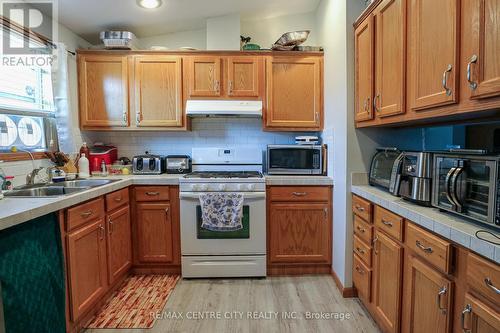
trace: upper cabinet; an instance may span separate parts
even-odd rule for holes
[[[79,67],[79,90],[80,124],[82,128],[95,127],[127,127],[129,123],[128,114],[128,70],[127,57],[123,56],[101,55],[79,55],[78,59]]]
[[[458,59],[459,32],[458,28],[459,20],[459,2],[455,0],[409,0],[408,25],[408,64],[409,70],[408,85],[410,108],[414,110],[422,110],[437,106],[458,102],[458,93],[457,89],[459,76]]]
[[[323,129],[323,92],[322,69],[322,58],[318,57],[305,57],[276,56],[267,58],[266,71],[267,109],[265,113],[265,127],[270,130],[304,130],[317,131]]]
[[[136,127],[179,127],[183,125],[182,77],[182,58],[177,56],[148,56],[142,55],[134,58],[134,66],[135,76],[133,82],[134,113],[135,117],[134,119]]]
[[[228,52],[175,52],[85,51],[78,51],[80,114],[80,127],[85,130],[190,130],[190,119],[186,117],[185,107],[188,99],[207,100],[213,99],[224,100],[262,101],[263,109],[263,129],[273,131],[320,131],[323,126],[323,54],[315,52]]]
[[[500,109],[500,67],[497,56],[500,51],[500,2],[496,0],[469,0],[465,1],[447,0],[438,1],[428,0],[374,0],[368,9],[355,24],[355,119],[357,127],[388,125],[411,125],[417,123],[436,123],[458,118],[476,120],[482,117],[500,117],[500,113],[490,111]]]

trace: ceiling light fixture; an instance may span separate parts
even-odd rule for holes
[[[162,4],[162,0],[137,0],[137,4],[141,7],[147,9],[154,9],[160,7]]]

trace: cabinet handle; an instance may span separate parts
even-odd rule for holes
[[[364,269],[363,271],[359,266],[356,266],[355,269],[359,274],[364,275],[365,271],[364,273]]]
[[[90,217],[93,213],[93,211],[91,210],[87,210],[89,211],[82,212],[81,215],[82,218],[86,218]]]
[[[357,230],[362,233],[365,233],[366,229],[362,228],[359,226],[357,226]]]
[[[319,112],[315,112],[315,123],[319,123],[319,118],[320,120],[319,113]]]
[[[355,205],[356,210],[358,210],[360,212],[364,212],[365,210],[365,208],[359,205]]]
[[[218,94],[220,91],[220,83],[217,79],[214,83],[215,85],[214,89]]]
[[[141,113],[138,112],[136,115],[136,124],[139,125],[141,121]]]
[[[437,301],[438,309],[444,314],[448,313],[447,312],[447,309],[441,307],[441,299],[442,295],[445,295],[447,291],[447,286],[446,288],[445,286],[441,288],[437,295]]]
[[[451,89],[447,87],[448,74],[452,71],[453,67],[450,63],[445,71],[444,70],[442,81],[442,85],[445,91],[447,96],[451,96],[452,92],[452,90]]]
[[[233,80],[229,81],[229,94],[232,94],[233,92],[233,81],[231,81]]]
[[[306,196],[307,194],[307,192],[292,192],[292,195],[297,196]]]
[[[471,330],[465,327],[465,315],[468,313],[472,313],[472,306],[469,304],[467,304],[461,314],[461,327],[464,333],[471,332]]]
[[[478,60],[478,59],[477,55],[474,54],[468,63],[467,68],[467,80],[471,89],[474,90],[477,88],[477,83],[473,81],[472,80],[472,64],[476,64]]]
[[[117,202],[121,202],[123,200],[122,197],[118,197],[114,199],[116,203]]]
[[[374,111],[378,113],[379,112],[381,111],[378,109],[377,108],[377,99],[380,99],[380,94],[377,94],[373,99],[373,105]]]
[[[325,207],[323,210],[324,212],[324,221],[327,222],[328,216],[328,208]]]
[[[494,286],[490,278],[488,277],[484,279],[484,281],[487,287],[488,287],[492,290],[498,295],[500,294],[500,289]]]
[[[393,223],[384,219],[383,218],[381,222],[384,224],[384,225],[389,227],[393,227]]]
[[[364,255],[366,252],[362,249],[358,247],[356,247],[356,251],[359,252],[359,253]]]
[[[112,218],[108,218],[109,231],[108,229],[109,234],[112,234],[113,230],[113,223],[111,219]]]
[[[367,112],[368,112],[369,107],[370,97],[368,97],[364,102],[364,111]]]
[[[372,244],[374,251],[374,252],[377,256],[378,252],[376,246],[376,244],[378,240],[378,236],[377,236],[372,240]]]
[[[100,240],[103,240],[104,238],[105,229],[103,225],[101,223],[99,226],[100,233],[99,231],[100,235]]]
[[[159,194],[159,192],[146,192],[146,195],[151,196],[158,196]]]
[[[427,253],[433,253],[433,251],[432,247],[426,247],[418,240],[416,240],[416,246],[424,252]]]
[[[127,112],[124,112],[123,115],[123,121],[124,125],[128,125],[128,116]]]

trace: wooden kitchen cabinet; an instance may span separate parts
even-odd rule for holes
[[[69,283],[70,303],[70,308],[71,318],[75,321],[83,314],[92,308],[95,304],[106,291],[108,286],[107,275],[106,241],[105,228],[105,222],[102,218],[94,221],[79,229],[70,232],[67,236],[67,256]]]
[[[172,263],[174,261],[173,226],[171,215],[170,204],[166,203],[141,203],[137,204],[138,248],[138,258],[140,262]]]
[[[240,98],[247,97],[258,97],[262,94],[260,93],[262,77],[261,72],[263,65],[262,57],[246,56],[227,57],[227,85],[226,89],[228,97],[236,97]]]
[[[460,69],[458,65],[459,39],[459,25],[460,3],[455,0],[444,0],[440,1],[428,0],[409,0],[408,19],[408,65],[409,69],[408,78],[409,98],[410,108],[414,110],[423,110],[434,107],[458,102],[458,82]]]
[[[139,55],[134,58],[134,77],[131,81],[133,84],[133,113],[134,117],[133,121],[137,127],[182,127],[185,121],[184,115],[182,91],[183,87],[182,64],[182,57],[178,56],[148,55]]]
[[[127,57],[120,55],[100,54],[96,55],[92,54],[79,55],[78,60],[79,90],[79,104],[80,124],[81,128],[103,128],[126,127],[129,125],[128,110],[129,106],[128,81],[128,66]]]
[[[462,314],[462,328],[463,332],[474,333],[500,333],[500,314],[497,310],[483,302],[479,299],[468,293],[465,298],[465,305]]]
[[[319,262],[328,263],[330,260],[330,216],[331,212],[328,204],[306,204],[302,203],[290,204],[272,203],[270,209],[270,262],[275,263],[281,263],[285,262],[292,263],[302,262],[313,263]]]
[[[107,215],[107,249],[108,277],[109,283],[112,284],[116,281],[128,271],[132,265],[132,248],[131,233],[130,210],[129,206],[127,205]]]
[[[274,56],[267,58],[266,69],[266,83],[267,109],[264,115],[265,130],[293,130],[318,131],[323,128],[323,97],[322,58],[318,57],[311,57]]]
[[[405,259],[404,289],[403,296],[403,325],[402,332],[411,332],[444,333],[452,331],[451,321],[453,314],[453,283],[447,278],[433,268],[422,260],[413,255],[407,255]]]
[[[382,232],[377,230],[374,236],[373,285],[373,304],[376,316],[386,332],[394,333],[399,332],[400,326],[402,274],[403,269],[402,265],[403,253],[403,247]]]
[[[355,56],[355,121],[361,121],[370,120],[374,117],[372,104],[372,100],[374,85],[374,39],[373,16],[370,16],[355,29],[355,47],[356,51]]]
[[[221,97],[222,95],[223,82],[222,77],[222,57],[214,55],[216,56],[196,56],[186,57],[187,63],[186,81],[188,84],[188,88],[186,94],[188,98],[195,97]]]

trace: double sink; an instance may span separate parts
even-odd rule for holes
[[[4,192],[4,197],[51,197],[68,195],[87,190],[91,188],[102,186],[118,181],[119,179],[110,180],[108,179],[94,179],[90,180],[79,180],[67,181],[55,183],[26,185],[18,187],[10,191]]]

